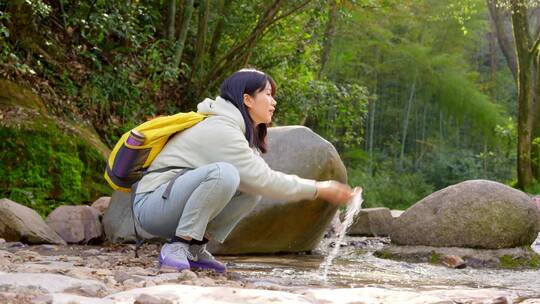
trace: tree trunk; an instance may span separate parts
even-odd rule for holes
[[[370,176],[373,176],[373,157],[374,135],[374,131],[376,112],[376,100],[372,99],[370,102],[371,106],[370,116],[369,129],[369,172]]]
[[[174,65],[179,68],[181,60],[187,35],[189,28],[190,23],[192,14],[194,9],[194,0],[186,0],[185,2],[184,13],[182,19],[182,24],[180,29],[179,36],[176,43],[174,59]]]
[[[193,77],[200,78],[201,73],[200,72],[201,67],[200,66],[203,55],[205,53],[206,37],[207,30],[208,26],[209,6],[207,0],[199,0],[199,6],[198,8],[199,12],[197,32],[196,53],[193,62],[192,67],[188,81],[191,85],[189,90],[195,94],[195,97],[199,97],[198,94],[199,89],[196,87],[195,82],[192,81]]]
[[[532,121],[533,129],[533,138],[532,136],[533,145],[531,155],[533,161],[532,168],[534,177],[536,181],[540,181],[540,116],[539,118],[540,112],[540,50],[537,49],[535,55],[533,50],[534,60],[534,65],[533,63],[535,69],[533,85],[534,96],[533,101],[533,123]]]
[[[225,24],[226,19],[232,3],[232,0],[224,0],[223,4],[221,7],[221,14],[219,14],[219,19],[213,32],[213,33],[209,49],[209,57],[211,61],[211,66],[215,62],[215,58],[217,49],[222,36],[223,31]]]
[[[496,33],[498,42],[501,50],[511,71],[515,81],[517,81],[517,66],[516,51],[512,44],[513,44],[511,36],[507,35],[504,26],[504,15],[500,8],[497,7],[498,0],[486,0],[489,10],[492,22],[492,26],[495,33]]]
[[[441,141],[441,143],[444,139],[444,114],[442,110],[439,110],[439,134]]]
[[[275,0],[272,4],[268,6],[261,16],[257,24],[250,34],[242,41],[230,49],[224,56],[217,60],[215,65],[204,81],[204,83],[208,85],[208,87],[212,87],[222,79],[227,71],[233,67],[237,68],[245,61],[246,57],[249,57],[251,51],[255,45],[256,42],[270,25],[275,21],[274,18],[280,9],[283,3],[283,0]]]
[[[333,39],[335,35],[335,31],[336,27],[338,13],[337,6],[337,0],[330,0],[329,3],[328,19],[326,25],[323,41],[323,46],[322,46],[320,67],[318,72],[317,79],[321,79],[324,72],[328,63],[329,58],[332,46]]]
[[[422,116],[421,138],[421,142],[419,155],[415,162],[415,168],[419,168],[418,167],[421,163],[421,161],[426,152],[426,148],[425,148],[427,144],[426,141],[426,120],[428,109],[428,104],[424,103],[423,107]]]
[[[401,148],[399,162],[399,169],[402,170],[403,168],[404,153],[405,151],[406,140],[408,129],[409,118],[416,91],[417,74],[415,71],[415,74],[411,88],[407,105],[407,107],[403,121],[403,130],[401,144]]]
[[[532,79],[531,75],[533,64],[530,48],[532,46],[528,26],[527,13],[527,9],[523,0],[511,0],[512,16],[512,23],[517,55],[517,61],[518,67],[517,71],[518,99],[518,132],[517,163],[518,187],[524,190],[528,188],[533,184],[532,165],[531,161],[533,110],[532,106],[533,96]]]
[[[168,8],[166,33],[166,37],[169,41],[173,42],[175,39],[175,30],[176,10],[176,0],[169,0],[168,3]]]

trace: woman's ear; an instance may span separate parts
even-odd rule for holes
[[[252,108],[253,104],[253,98],[248,94],[243,94],[243,101],[246,107],[251,108]]]

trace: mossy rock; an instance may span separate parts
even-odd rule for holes
[[[0,79],[0,107],[4,108],[11,107],[23,107],[27,109],[31,109],[36,110],[41,113],[47,113],[46,108],[40,98],[31,91],[20,86],[8,80]]]
[[[394,220],[390,236],[393,243],[399,245],[420,245],[440,247],[456,247],[494,249],[524,246],[530,246],[537,237],[540,218],[540,212],[527,194],[500,183],[486,180],[469,180],[440,190],[423,199],[404,212],[401,216]]]
[[[450,247],[416,246],[408,246],[388,245],[383,248],[374,252],[374,256],[384,259],[388,259],[413,263],[428,263],[436,265],[444,265],[443,261],[445,257],[452,256],[456,256],[462,259],[468,267],[476,268],[519,269],[540,269],[540,256],[529,247],[522,247],[498,249],[481,249]]]
[[[10,91],[2,91],[0,98],[0,147],[3,152],[0,156],[0,198],[5,197],[34,209],[44,216],[60,204],[79,204],[92,201],[97,198],[111,193],[102,176],[105,163],[109,151],[92,129],[48,115],[39,97],[24,89],[17,90],[17,84],[9,83]],[[5,85],[7,81],[0,81],[0,86]]]

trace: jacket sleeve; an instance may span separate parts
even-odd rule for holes
[[[256,194],[278,199],[293,201],[305,199],[313,199],[315,195],[316,191],[315,181],[284,173],[271,169],[265,161],[251,149],[244,135],[237,125],[223,118],[218,127],[214,128],[215,132],[209,132],[207,140],[213,143],[212,146],[216,147],[217,151],[205,151],[208,162],[214,162],[223,161],[231,164],[236,167],[239,172],[240,178],[240,183],[239,190],[244,192]]]

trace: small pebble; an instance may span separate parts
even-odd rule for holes
[[[464,260],[460,257],[456,255],[444,255],[441,259],[442,264],[450,268],[461,269],[466,267],[467,265]]]

